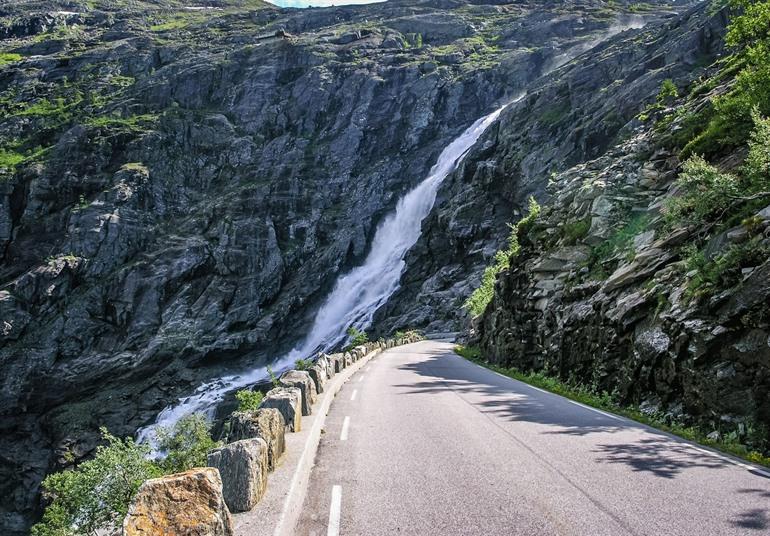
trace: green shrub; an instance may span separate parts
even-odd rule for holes
[[[238,410],[243,412],[248,411],[256,411],[259,407],[264,397],[263,393],[259,391],[243,390],[237,391],[235,396],[239,403]]]
[[[682,194],[666,201],[664,217],[669,226],[676,224],[698,224],[717,218],[739,191],[737,180],[733,175],[721,172],[698,155],[691,157],[684,163],[682,172],[677,179],[677,184],[681,189]]]
[[[349,338],[349,343],[346,348],[347,351],[357,346],[365,344],[369,341],[368,335],[364,332],[359,330],[353,326],[350,326],[346,332]]]
[[[23,57],[22,55],[15,53],[0,53],[0,67],[13,63],[20,61]]]
[[[770,55],[770,4],[769,0],[733,0],[732,4],[738,14],[732,18],[726,38],[727,44],[735,50],[734,61],[728,63],[727,69],[732,69],[736,64],[741,66],[730,91],[714,99],[713,104],[714,112],[705,129],[688,143],[682,150],[682,156],[687,157],[694,154],[712,155],[741,145],[746,142],[752,129],[752,111],[756,109],[763,115],[770,115],[770,64],[767,60]]]
[[[727,288],[739,282],[742,273],[740,269],[758,266],[770,256],[770,248],[762,244],[761,237],[757,236],[745,242],[731,245],[725,252],[708,259],[703,252],[693,245],[688,246],[683,249],[683,253],[686,271],[692,274],[687,284],[686,297],[690,299],[702,296],[709,296],[722,289]]]
[[[691,156],[683,165],[683,170],[677,179],[677,183],[682,193],[666,202],[664,216],[669,227],[724,220],[734,216],[741,218],[749,215],[744,213],[746,209],[751,210],[755,201],[761,204],[763,198],[768,198],[770,189],[770,120],[761,117],[756,110],[752,116],[754,128],[749,138],[749,152],[739,176],[722,172],[698,155]]]
[[[299,359],[295,361],[295,370],[301,370],[299,371],[306,370],[312,368],[313,364],[312,360],[308,359]]]
[[[528,215],[520,220],[516,225],[510,225],[511,231],[508,240],[508,248],[495,253],[492,264],[485,269],[482,275],[481,285],[469,296],[463,306],[474,316],[482,314],[494,296],[494,286],[498,274],[510,265],[510,260],[520,252],[520,237],[528,232],[541,212],[541,208],[534,198],[530,196]]]
[[[95,533],[99,529],[112,533],[118,531],[131,501],[141,484],[147,479],[160,476],[160,470],[153,462],[148,460],[149,446],[136,444],[131,438],[120,439],[113,436],[103,427],[100,432],[107,445],[98,447],[94,458],[81,464],[75,469],[49,475],[42,483],[44,492],[52,501],[46,509],[41,522],[35,525],[30,533],[34,536],[65,536]]]
[[[416,337],[418,341],[419,340],[423,340],[423,335],[419,330],[411,329],[406,330],[399,330],[394,333],[394,338],[399,339]]]
[[[184,417],[171,427],[162,427],[157,430],[156,435],[159,449],[163,451],[167,456],[158,463],[165,473],[177,473],[196,467],[205,467],[207,463],[206,456],[209,450],[217,447],[221,444],[213,440],[210,434],[210,424],[203,414],[193,414]]]
[[[17,165],[24,161],[26,157],[23,155],[14,151],[9,151],[0,149],[0,169],[5,169],[10,170],[14,169]]]

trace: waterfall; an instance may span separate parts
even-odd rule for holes
[[[320,350],[329,350],[344,341],[349,326],[365,329],[370,326],[375,312],[396,291],[405,263],[404,258],[407,252],[417,241],[421,233],[421,224],[432,208],[441,182],[452,172],[481,135],[497,118],[505,107],[503,106],[475,122],[443,150],[426,179],[400,199],[395,210],[382,221],[375,232],[370,251],[363,263],[341,276],[317,313],[313,326],[303,343],[275,362],[272,366],[277,370],[290,366],[298,359],[307,357]],[[256,383],[267,378],[266,367],[259,367],[237,375],[228,375],[200,385],[192,395],[180,399],[178,404],[166,408],[159,414],[155,424],[139,430],[137,439],[154,443],[154,432],[157,426],[170,426],[186,415],[198,412],[210,414],[227,393]]]

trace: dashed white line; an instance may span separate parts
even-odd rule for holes
[[[335,484],[332,489],[332,493],[328,525],[327,536],[338,536],[340,529],[341,499],[341,486]]]
[[[346,416],[344,419],[340,437],[340,440],[344,441],[348,439],[348,433],[350,422],[350,417]]]
[[[355,400],[358,392],[356,389],[354,389],[350,400],[353,401]]]
[[[358,382],[363,382],[365,376],[362,374],[359,379]]]

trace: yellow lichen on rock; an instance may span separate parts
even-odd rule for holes
[[[224,501],[222,490],[222,481],[218,470],[214,468],[197,468],[184,472],[146,481],[139,490],[129,510],[123,526],[124,536],[231,536],[233,532],[230,513]]]

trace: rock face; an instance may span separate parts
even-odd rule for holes
[[[438,194],[440,201],[423,223],[423,232],[416,245],[409,251],[399,289],[375,317],[375,323],[382,334],[409,327],[427,331],[462,331],[470,320],[461,305],[479,284],[484,269],[507,240],[508,224],[521,218],[532,194],[542,201],[548,198],[547,186],[552,174],[599,157],[638,127],[637,117],[646,102],[653,101],[664,79],[671,78],[683,87],[704,71],[697,65],[707,65],[721,54],[727,17],[724,12],[713,13],[701,4],[661,24],[651,24],[639,30],[627,30],[610,37],[577,61],[569,62],[531,85],[526,96],[503,112],[497,124],[488,129],[455,172],[447,177]]]
[[[150,423],[164,407],[222,373],[267,364],[294,344],[335,278],[364,257],[376,225],[404,193],[425,177],[443,148],[484,112],[520,93],[568,51],[586,51],[611,31],[638,19],[622,1],[613,7],[592,1],[489,3],[404,1],[306,11],[280,9],[266,3],[232,0],[200,12],[181,0],[90,1],[78,14],[47,13],[37,0],[6,1],[0,10],[0,45],[20,58],[2,66],[0,89],[0,452],[0,533],[23,534],[39,510],[38,485],[45,474],[92,454],[101,424],[123,437]],[[492,224],[509,220],[514,188],[497,189],[488,183],[493,175],[518,177],[511,166],[480,163],[486,153],[474,153],[479,165],[456,174],[439,197],[448,210],[425,221],[428,236],[410,257],[401,296],[412,296],[384,312],[383,329],[405,324],[428,324],[427,306],[445,314],[469,287],[457,282],[480,269],[486,254],[503,239]],[[599,80],[595,86],[576,76],[568,77],[567,98],[582,106],[579,91],[606,99],[588,124],[576,130],[551,109],[549,127],[528,128],[513,113],[505,124],[534,136],[524,148],[576,135],[558,156],[568,158],[593,151],[602,135],[616,132],[609,111],[649,97],[681,53],[660,48],[670,37],[662,34],[586,74]],[[633,79],[639,72],[649,94],[622,91],[612,82]],[[645,17],[653,21],[670,12],[670,2],[646,2]],[[685,61],[694,66],[711,37],[702,33]],[[542,168],[551,164],[535,150],[527,162]],[[543,98],[552,103],[563,89],[552,86]],[[580,64],[599,66],[603,50]],[[462,184],[486,182],[482,195]],[[524,155],[510,150],[506,163]],[[660,52],[643,58],[645,47]],[[543,103],[526,105],[545,113]]]
[[[273,389],[267,393],[261,404],[260,408],[274,408],[278,410],[283,418],[287,429],[293,432],[298,432],[301,430],[302,404],[302,395],[300,389],[295,387],[279,387]]]
[[[123,526],[124,536],[231,536],[233,532],[231,518],[222,493],[222,481],[218,470],[213,468],[200,468],[181,473],[147,481],[140,488],[129,510]]]
[[[233,442],[210,452],[208,456],[208,465],[218,469],[221,476],[224,499],[230,511],[235,512],[242,512],[251,510],[262,498],[267,488],[268,458],[268,445],[262,438],[253,438]]]
[[[479,323],[474,337],[493,362],[544,372],[612,394],[617,400],[689,425],[735,434],[739,438],[761,444],[761,431],[748,438],[748,430],[770,426],[770,345],[770,324],[763,315],[770,304],[770,260],[767,255],[748,259],[729,284],[707,300],[688,296],[692,276],[683,267],[683,244],[693,241],[700,229],[664,229],[659,210],[677,190],[673,183],[680,161],[665,149],[655,150],[658,133],[646,130],[602,157],[554,176],[550,199],[534,230],[522,239],[522,251],[498,280],[496,296]],[[746,239],[740,231],[750,232],[741,224],[717,234],[702,247],[715,255]],[[770,251],[770,222],[757,212],[752,230],[757,250]],[[577,238],[570,230],[585,221],[583,235]],[[595,249],[606,243],[617,244],[614,248]]]
[[[278,461],[285,450],[285,421],[279,409],[264,407],[254,412],[235,412],[230,419],[230,426],[229,441],[236,441],[253,438],[261,438],[266,442],[268,459],[268,470],[274,470]]]
[[[310,375],[307,371],[290,370],[281,375],[280,381],[282,385],[291,388],[297,388],[301,393],[301,405],[302,415],[307,416],[312,413],[312,404],[315,403],[317,395],[315,385]]]

